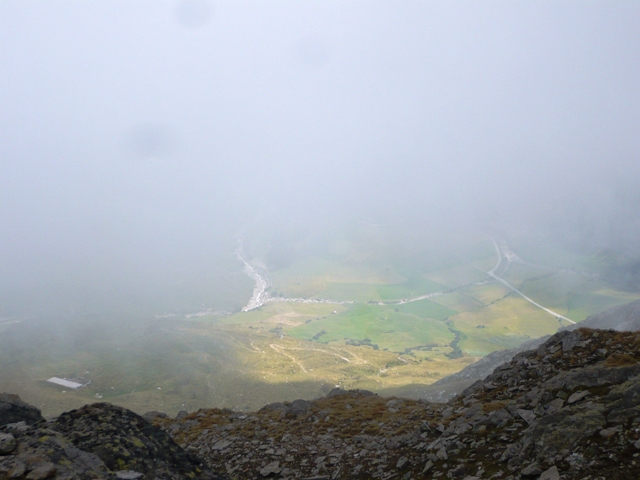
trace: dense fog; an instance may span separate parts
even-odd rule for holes
[[[233,254],[237,241],[252,236],[276,242],[302,235],[311,240],[342,231],[353,221],[410,223],[417,232],[457,225],[513,221],[542,226],[585,248],[610,248],[640,254],[640,160],[640,3],[632,1],[500,2],[373,2],[369,1],[259,2],[186,0],[181,2],[125,1],[0,2],[0,316],[105,310],[117,305],[163,312],[183,308],[185,300],[209,308],[208,298],[229,309],[223,298],[239,289],[250,294],[252,286]]]

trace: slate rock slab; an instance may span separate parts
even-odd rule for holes
[[[18,395],[6,393],[0,393],[0,426],[23,421],[27,424],[31,425],[44,420],[39,409],[34,406],[22,401]]]
[[[83,450],[98,455],[110,470],[115,471],[129,470],[143,473],[145,477],[173,479],[191,478],[212,479],[217,478],[200,459],[180,447],[163,431],[153,426],[142,417],[127,409],[107,403],[96,403],[62,414],[51,424],[51,428],[65,435],[74,445]]]

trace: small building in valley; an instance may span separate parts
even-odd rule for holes
[[[76,389],[83,386],[83,384],[68,380],[56,377],[52,377],[47,380],[47,382],[48,382],[69,388],[74,389]]]

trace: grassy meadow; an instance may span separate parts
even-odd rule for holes
[[[280,299],[248,312],[214,313],[165,317],[109,315],[33,320],[0,325],[0,383],[5,391],[17,393],[50,416],[92,401],[111,401],[141,413],[155,409],[171,413],[203,407],[226,407],[238,410],[254,410],[269,402],[322,396],[335,386],[419,395],[422,387],[458,370],[494,350],[516,347],[524,341],[554,332],[561,326],[558,320],[483,273],[494,266],[497,259],[492,243],[478,232],[458,233],[438,242],[420,241],[408,246],[389,233],[358,227],[357,231],[311,252],[301,251],[277,267],[268,264],[270,294]],[[503,278],[537,302],[577,322],[610,307],[639,299],[640,295],[613,288],[595,268],[597,262],[546,244],[537,249],[534,240],[517,238],[509,244],[523,262],[510,264]],[[46,382],[52,376],[81,379],[88,385],[72,391]],[[240,285],[245,298],[249,293],[246,283],[239,282],[237,273],[229,272],[227,276]]]

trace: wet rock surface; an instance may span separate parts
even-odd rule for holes
[[[215,471],[224,471],[232,478],[344,479],[349,478],[409,479],[434,478],[470,480],[481,479],[579,479],[583,480],[640,478],[640,333],[579,329],[559,332],[533,350],[519,353],[446,404],[396,398],[382,398],[369,392],[336,390],[318,400],[273,404],[251,414],[215,409],[205,409],[185,415],[179,420],[154,415],[153,422],[168,432],[181,446],[205,459]]]

